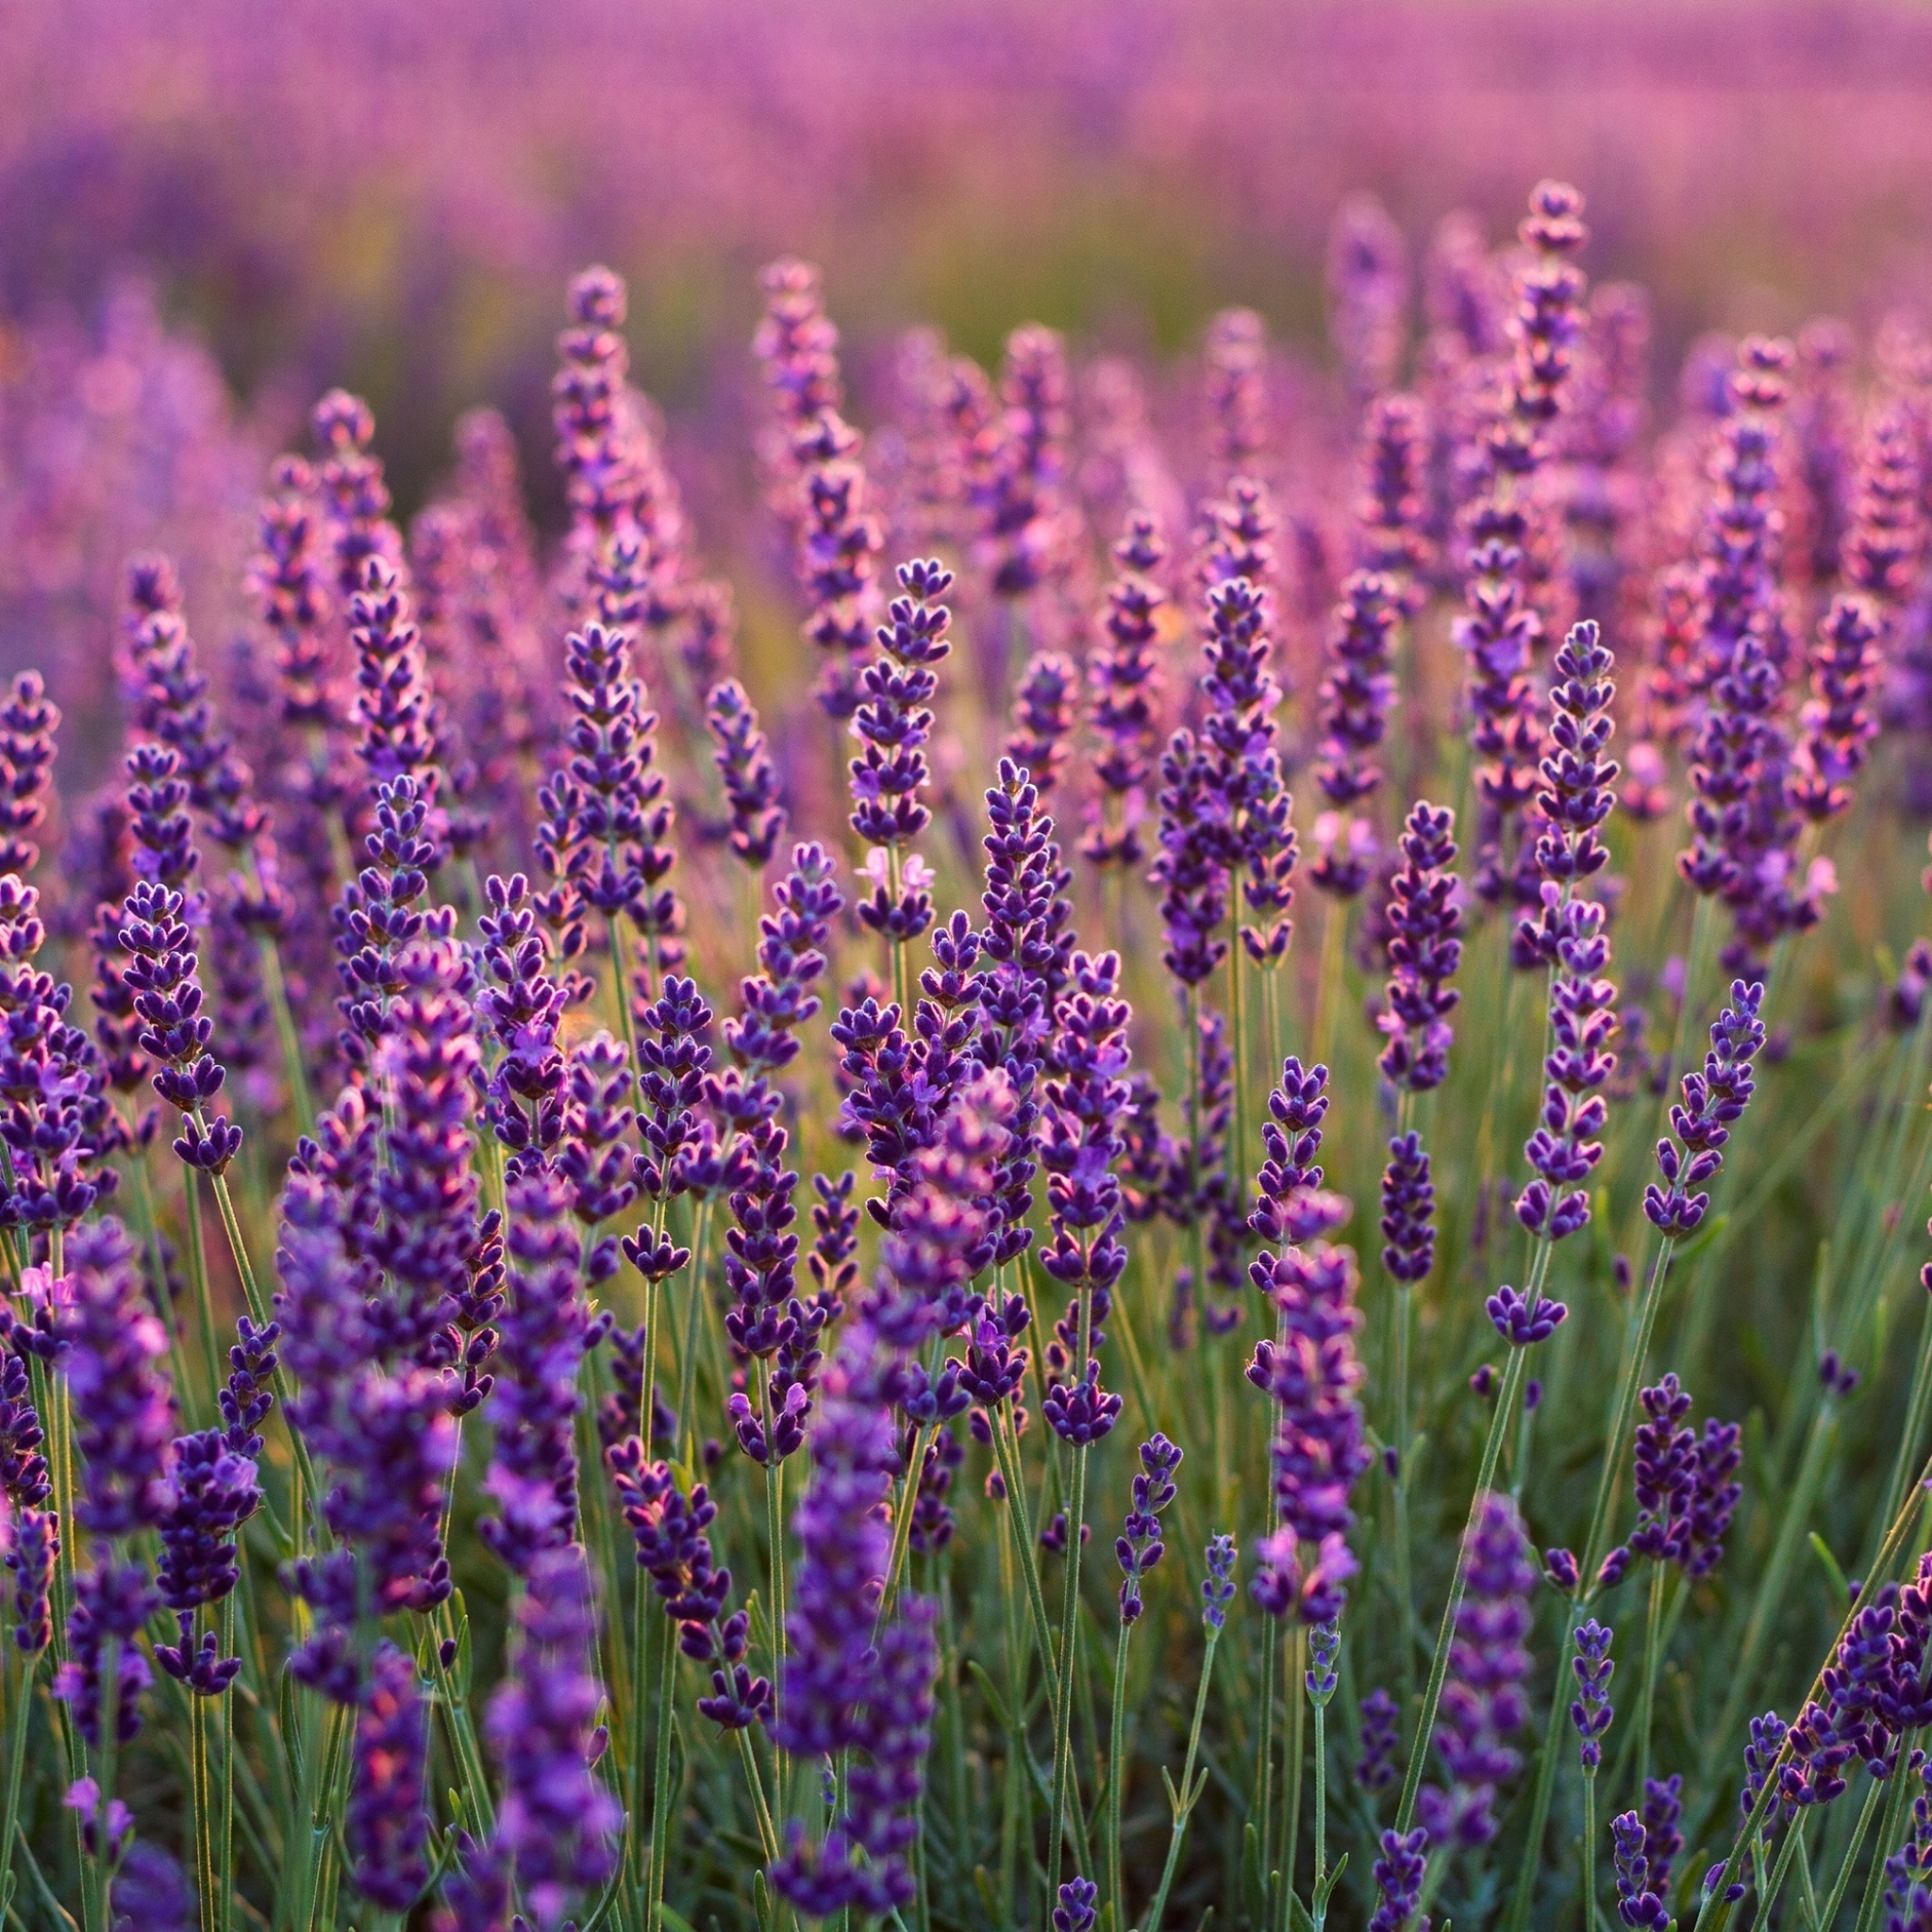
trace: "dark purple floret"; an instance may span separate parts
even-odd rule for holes
[[[53,1636],[51,1595],[54,1569],[60,1546],[59,1520],[57,1511],[16,1506],[5,1562],[14,1576],[14,1642],[29,1658],[47,1649]]]
[[[412,1905],[429,1875],[425,1857],[430,1824],[424,1807],[428,1739],[428,1707],[420,1691],[412,1660],[392,1645],[384,1642],[371,1660],[368,1684],[356,1717],[349,1797],[342,1828],[357,1889],[375,1905],[398,1913]]]
[[[780,797],[780,784],[758,714],[741,685],[728,678],[713,687],[706,703],[706,721],[715,741],[714,758],[730,812],[729,841],[734,854],[749,867],[760,868],[769,861],[784,833],[787,818]]]
[[[1116,1554],[1124,1576],[1119,1598],[1123,1624],[1136,1622],[1143,1610],[1140,1580],[1159,1562],[1164,1551],[1158,1514],[1174,1500],[1177,1492],[1174,1478],[1184,1455],[1181,1449],[1158,1433],[1140,1447],[1141,1471],[1133,1477],[1131,1504],[1121,1535],[1116,1541]]]
[[[1274,1302],[1281,1318],[1278,1338],[1257,1342],[1247,1378],[1272,1397],[1279,1411],[1271,1441],[1274,1501],[1281,1527],[1257,1546],[1260,1566],[1252,1588],[1257,1601],[1271,1616],[1293,1615],[1309,1625],[1337,1620],[1346,1601],[1345,1585],[1357,1567],[1345,1538],[1354,1522],[1349,1494],[1371,1460],[1357,1393],[1362,1375],[1351,1340],[1362,1318],[1353,1304],[1357,1279],[1352,1252],[1315,1238],[1254,1263],[1254,1277]]]
[[[1113,551],[1120,570],[1109,588],[1105,638],[1090,656],[1087,674],[1092,695],[1089,717],[1100,748],[1093,774],[1101,791],[1079,851],[1095,865],[1132,867],[1146,855],[1139,827],[1147,813],[1146,789],[1153,772],[1158,742],[1156,720],[1162,681],[1156,651],[1160,612],[1168,598],[1155,577],[1166,558],[1157,519],[1140,511]]]
[[[1646,1216],[1668,1237],[1683,1237],[1698,1227],[1708,1206],[1708,1192],[1699,1191],[1719,1173],[1731,1128],[1754,1093],[1753,1061],[1764,1043],[1765,1028],[1759,1016],[1764,990],[1760,983],[1732,982],[1730,1002],[1713,1024],[1703,1071],[1687,1074],[1682,1081],[1683,1100],[1670,1110],[1674,1139],[1660,1139],[1656,1151],[1663,1186],[1647,1185],[1644,1199]]]
[[[1667,1903],[1652,1887],[1652,1875],[1646,1853],[1646,1830],[1636,1810],[1620,1813],[1611,1823],[1615,1843],[1614,1865],[1618,1893],[1618,1913],[1622,1923],[1633,1932],[1666,1932],[1672,1918]]]
[[[1616,688],[1609,675],[1615,659],[1595,621],[1587,619],[1574,625],[1556,653],[1550,695],[1551,718],[1539,768],[1541,783],[1535,801],[1541,823],[1533,853],[1541,877],[1571,891],[1602,870],[1610,857],[1600,832],[1614,805],[1620,766],[1606,752],[1615,727],[1611,708]]]
[[[847,1332],[825,1381],[825,1401],[814,1442],[815,1475],[792,1520],[803,1552],[796,1569],[776,1743],[795,1760],[851,1751],[845,1805],[821,1840],[808,1840],[795,1820],[770,1879],[777,1892],[809,1916],[825,1916],[849,1905],[868,1913],[904,1907],[916,1890],[905,1857],[912,1844],[933,1708],[934,1606],[905,1594],[874,1641],[879,1591],[890,1556],[890,1533],[881,1513],[896,1457],[890,1409],[900,1370],[862,1320]]]
[[[1323,738],[1315,779],[1332,808],[1344,814],[1379,788],[1383,774],[1372,756],[1386,735],[1395,688],[1391,655],[1393,633],[1400,615],[1400,589],[1393,579],[1373,572],[1357,572],[1343,582],[1327,647],[1332,665],[1321,687]],[[1339,831],[1311,872],[1316,885],[1341,897],[1354,897],[1368,881],[1368,867],[1348,856],[1353,841]]]
[[[1207,1573],[1202,1587],[1204,1626],[1212,1634],[1224,1629],[1228,1607],[1236,1595],[1235,1571],[1238,1555],[1235,1540],[1230,1536],[1223,1534],[1211,1537],[1206,1555]]]
[[[1370,1932],[1427,1932],[1431,1922],[1425,1915],[1417,1921],[1431,1834],[1424,1825],[1416,1825],[1406,1834],[1385,1829],[1380,1840],[1381,1856],[1372,1869],[1377,1891],[1377,1907],[1370,1922]]]
[[[48,698],[40,674],[25,670],[16,675],[5,704],[0,706],[0,874],[11,874],[24,880],[31,874],[41,855],[33,837],[46,816],[45,795],[51,788],[56,736],[62,714]]]
[[[1506,1283],[1486,1301],[1487,1313],[1500,1335],[1514,1347],[1527,1347],[1546,1340],[1568,1315],[1566,1306],[1537,1294],[1534,1300]]]
[[[1664,1779],[1645,1778],[1641,1816],[1645,1837],[1645,1855],[1649,1858],[1652,1889],[1667,1900],[1674,1859],[1684,1849],[1684,1839],[1678,1826],[1682,1814],[1683,1775],[1677,1773]]]
[[[198,1694],[210,1695],[225,1690],[241,1668],[241,1658],[220,1659],[214,1631],[205,1632],[198,1648],[193,1640],[194,1611],[201,1606],[217,1602],[233,1591],[240,1578],[239,1529],[259,1507],[260,1491],[255,1461],[230,1448],[220,1429],[177,1438],[173,1446],[170,1480],[175,1498],[160,1527],[162,1556],[157,1578],[162,1602],[177,1615],[178,1641],[175,1645],[156,1644],[154,1654],[163,1669]]]
[[[1571,1662],[1579,1689],[1579,1695],[1571,1703],[1570,1717],[1579,1738],[1580,1763],[1586,1775],[1594,1774],[1602,1761],[1602,1739],[1614,1715],[1609,1699],[1609,1684],[1615,1666],[1608,1654],[1613,1631],[1592,1619],[1576,1631],[1576,1652]]]
[[[1035,652],[1024,667],[1014,698],[1012,728],[1003,746],[1004,755],[1026,772],[1043,799],[1055,790],[1072,749],[1069,740],[1074,723],[1074,697],[1080,675],[1072,661],[1057,651]]]
[[[126,1848],[112,1879],[110,1897],[116,1925],[140,1928],[140,1932],[196,1932],[202,1922],[195,1893],[180,1865],[163,1850],[144,1840],[137,1840]]]
[[[494,1425],[494,1455],[484,1487],[501,1513],[478,1520],[478,1532],[499,1559],[519,1575],[530,1577],[542,1552],[569,1545],[576,1528],[578,1469],[575,1442],[578,1370],[590,1339],[590,1318],[578,1279],[579,1242],[569,1223],[569,1195],[560,1177],[541,1173],[525,1176],[511,1188],[508,1205],[508,1302],[501,1320],[500,1363],[488,1412]]]
[[[1058,1903],[1050,1914],[1051,1932],[1091,1932],[1095,1923],[1098,1888],[1096,1882],[1076,1876],[1058,1887]]]
[[[624,1824],[624,1811],[591,1768],[592,1726],[603,1693],[595,1674],[596,1619],[592,1586],[581,1549],[565,1543],[535,1557],[516,1609],[517,1637],[508,1674],[491,1697],[485,1729],[504,1776],[491,1854],[513,1878],[539,1932],[553,1932],[606,1883],[616,1866],[616,1839]]]
[[[100,1749],[103,1711],[103,1673],[109,1643],[116,1647],[114,1726],[117,1742],[125,1745],[138,1734],[141,1722],[140,1700],[153,1679],[149,1663],[135,1641],[159,1603],[142,1564],[108,1561],[105,1554],[95,1567],[75,1578],[73,1602],[66,1624],[68,1660],[55,1673],[53,1694],[69,1706],[75,1725],[91,1749]]]
[[[1608,1048],[1616,1028],[1616,988],[1603,974],[1610,958],[1604,907],[1588,899],[1564,899],[1561,889],[1546,881],[1542,888],[1542,917],[1535,938],[1540,956],[1552,961],[1549,1015],[1553,1048],[1543,1062],[1546,1084],[1538,1126],[1524,1145],[1525,1158],[1537,1174],[1516,1200],[1517,1217],[1530,1232],[1555,1243],[1579,1229],[1590,1218],[1590,1198],[1583,1185],[1602,1157],[1602,1143],[1593,1137],[1602,1130],[1608,1109],[1601,1090],[1616,1068],[1616,1055]]]
[[[1398,1705],[1386,1690],[1378,1686],[1360,1704],[1361,1745],[1355,1774],[1357,1784],[1367,1791],[1377,1792],[1389,1788],[1397,1776],[1393,1755],[1400,1740],[1401,1724]]]
[[[934,560],[913,560],[897,571],[903,594],[893,600],[876,636],[878,653],[859,674],[860,699],[852,723],[863,749],[849,766],[853,809],[849,822],[862,842],[881,855],[871,894],[857,907],[861,924],[897,944],[920,935],[931,922],[931,902],[909,864],[895,884],[887,868],[890,858],[902,857],[931,819],[921,795],[930,776],[925,749],[935,722],[929,706],[939,685],[934,667],[949,654],[950,611],[942,600],[952,583],[952,575]]]
[[[1434,1221],[1435,1191],[1430,1178],[1430,1161],[1414,1130],[1390,1141],[1390,1160],[1382,1177],[1380,1230],[1384,1239],[1382,1263],[1392,1279],[1411,1285],[1426,1278],[1433,1265],[1435,1247]]]
[[[1459,1607],[1435,1742],[1448,1780],[1446,1787],[1424,1786],[1418,1807],[1433,1840],[1446,1846],[1478,1847],[1494,1836],[1496,1787],[1515,1774],[1521,1756],[1507,1741],[1528,1716],[1522,1686],[1532,1662],[1524,1645],[1533,1622],[1526,1599],[1538,1580],[1514,1505],[1502,1495],[1483,1496],[1468,1534],[1467,1591]]]
[[[1403,863],[1391,881],[1387,916],[1391,974],[1386,991],[1387,1007],[1377,1023],[1389,1041],[1377,1061],[1383,1075],[1403,1091],[1423,1092],[1439,1086],[1446,1075],[1446,1056],[1453,1036],[1448,1018],[1461,996],[1448,982],[1459,968],[1462,954],[1459,883],[1452,870],[1457,855],[1454,810],[1419,801],[1410,809],[1399,844]]]

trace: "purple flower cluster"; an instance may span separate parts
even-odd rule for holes
[[[753,1676],[747,1663],[749,1616],[744,1610],[725,1614],[731,1588],[730,1570],[716,1564],[707,1529],[717,1514],[705,1484],[681,1491],[668,1462],[645,1462],[643,1441],[634,1436],[607,1453],[624,1517],[633,1535],[637,1562],[677,1628],[680,1652],[687,1657],[712,1667],[712,1695],[698,1700],[699,1712],[727,1731],[772,1720],[772,1690],[767,1679]]]
[[[1327,1215],[1317,1212],[1310,1230],[1294,1227],[1291,1207],[1291,1244],[1253,1264],[1254,1277],[1274,1301],[1281,1321],[1277,1339],[1258,1341],[1246,1376],[1278,1407],[1271,1445],[1274,1496],[1280,1526],[1257,1547],[1261,1564],[1253,1586],[1256,1601],[1272,1616],[1294,1615],[1308,1625],[1333,1622],[1345,1607],[1345,1584],[1357,1567],[1345,1537],[1354,1522],[1349,1492],[1371,1460],[1357,1392],[1362,1376],[1351,1340],[1361,1320],[1354,1302],[1357,1276],[1352,1253],[1318,1238]],[[1304,1192],[1301,1202],[1319,1209],[1331,1198]]]
[[[1079,674],[1073,662],[1058,651],[1041,651],[1029,657],[1014,691],[1012,728],[1003,745],[1004,755],[1026,773],[1044,799],[1057,788],[1061,771],[1069,757]]]
[[[860,922],[896,945],[925,931],[932,920],[932,900],[924,888],[929,874],[923,860],[905,851],[930,822],[930,812],[920,795],[930,775],[925,751],[935,723],[929,705],[939,683],[933,668],[949,654],[950,609],[941,601],[954,578],[937,560],[916,560],[899,567],[898,579],[903,594],[893,600],[876,636],[879,654],[866,663],[859,675],[859,699],[852,722],[863,750],[850,763],[853,829],[872,851],[866,871],[874,891],[857,908]],[[897,878],[891,874],[895,861],[904,861]]]
[[[1320,689],[1323,736],[1315,779],[1337,813],[1343,813],[1379,788],[1383,774],[1370,756],[1385,736],[1395,688],[1390,651],[1400,612],[1400,588],[1394,578],[1374,572],[1358,571],[1343,582],[1327,647],[1332,665]],[[1342,898],[1356,896],[1368,882],[1373,856],[1368,842],[1350,827],[1337,829],[1311,874],[1317,886]]]
[[[1515,1507],[1507,1497],[1490,1493],[1479,1499],[1467,1539],[1467,1591],[1456,1614],[1456,1629],[1435,1741],[1448,1783],[1422,1789],[1419,1810],[1431,1840],[1438,1845],[1474,1847],[1486,1843],[1497,1830],[1492,1809],[1498,1786],[1516,1773],[1521,1756],[1507,1741],[1526,1720],[1527,1707],[1522,1687],[1532,1662],[1524,1643],[1533,1624],[1527,1598],[1539,1580]]]
[[[1113,1170],[1124,1149],[1121,1128],[1128,1097],[1126,1028],[1132,1009],[1118,994],[1120,958],[1110,953],[1094,958],[1075,953],[1072,964],[1074,988],[1055,1008],[1055,1031],[1047,1052],[1046,1108],[1039,1158],[1047,1174],[1050,1234],[1039,1256],[1042,1271],[1073,1294],[1047,1357],[1051,1371],[1044,1405],[1045,1420],[1064,1440],[1082,1444],[1103,1439],[1119,1415],[1123,1400],[1101,1390],[1097,1355],[1081,1353],[1083,1347],[1098,1351],[1113,1291],[1127,1262],[1121,1185]]]
[[[1572,1668],[1577,1682],[1579,1694],[1570,1705],[1570,1717],[1578,1735],[1580,1762],[1585,1775],[1593,1775],[1601,1765],[1602,1739],[1614,1716],[1608,1690],[1615,1666],[1608,1653],[1614,1631],[1592,1619],[1577,1629]]]
[[[1570,892],[1602,869],[1610,857],[1599,831],[1614,806],[1619,765],[1605,753],[1615,727],[1611,709],[1616,689],[1609,676],[1614,658],[1595,620],[1585,620],[1573,626],[1557,652],[1549,698],[1552,715],[1539,769],[1542,783],[1535,799],[1541,823],[1533,852],[1541,876]],[[1543,956],[1534,948],[1531,927],[1529,957],[1517,959],[1520,966],[1537,963]],[[1517,936],[1524,944],[1526,920]]]
[[[1160,1537],[1159,1512],[1172,1504],[1178,1492],[1174,1478],[1183,1458],[1183,1451],[1158,1432],[1140,1447],[1141,1470],[1132,1477],[1132,1500],[1115,1546],[1124,1579],[1119,1595],[1122,1624],[1132,1624],[1143,1613],[1141,1579],[1159,1562],[1165,1548]]]
[[[1613,1860],[1618,1894],[1618,1912],[1621,1922],[1633,1932],[1666,1932],[1673,1919],[1662,1891],[1667,1890],[1667,1873],[1653,1874],[1647,1854],[1647,1832],[1636,1810],[1621,1813],[1611,1821],[1615,1848]]]
[[[578,1243],[568,1221],[569,1198],[564,1180],[554,1173],[526,1173],[512,1184],[508,1206],[508,1302],[501,1319],[500,1361],[489,1410],[494,1425],[493,1457],[484,1487],[501,1514],[478,1520],[479,1535],[508,1568],[527,1580],[543,1553],[571,1543],[576,1520],[578,1468],[575,1446],[578,1369],[591,1335],[591,1323],[577,1284]]]
[[[917,1890],[906,1857],[914,1839],[933,1709],[936,1608],[927,1600],[902,1593],[880,1631],[875,1627],[891,1538],[881,1512],[897,1459],[890,1413],[899,1379],[899,1365],[862,1319],[847,1330],[826,1376],[824,1410],[814,1439],[814,1477],[791,1522],[803,1554],[795,1573],[775,1742],[796,1761],[851,1754],[842,1807],[821,1839],[808,1839],[800,1823],[790,1824],[784,1853],[769,1874],[775,1891],[807,1915],[823,1918],[850,1906],[864,1913],[892,1911],[908,1904]]]
[[[754,343],[777,404],[777,423],[765,452],[775,508],[796,536],[798,575],[809,607],[803,633],[818,649],[834,654],[819,688],[819,703],[830,718],[850,718],[860,699],[853,661],[864,648],[876,616],[875,560],[883,541],[879,520],[868,509],[868,482],[858,433],[843,419],[837,330],[824,312],[820,272],[809,264],[789,258],[770,265],[761,278],[766,308]]]
[[[1720,1171],[1731,1129],[1754,1093],[1753,1062],[1764,1044],[1765,1029],[1760,1015],[1764,990],[1762,984],[1733,980],[1729,1003],[1713,1024],[1703,1071],[1688,1073],[1682,1080],[1683,1099],[1670,1109],[1673,1138],[1660,1138],[1656,1150],[1662,1184],[1647,1184],[1643,1200],[1646,1216],[1667,1238],[1686,1237],[1699,1226],[1709,1203],[1707,1191],[1700,1191]]]
[[[1457,855],[1454,810],[1419,801],[1410,809],[1399,844],[1403,863],[1390,884],[1387,952],[1391,968],[1385,1009],[1376,1022],[1389,1041],[1376,1063],[1384,1077],[1403,1092],[1421,1093],[1441,1085],[1447,1072],[1447,1052],[1454,1034],[1447,1019],[1461,997],[1448,983],[1462,962],[1460,885],[1452,870]]]
[[[1614,1549],[1605,1560],[1599,1582],[1608,1584],[1620,1578],[1633,1556],[1675,1563],[1692,1579],[1707,1574],[1723,1557],[1724,1538],[1742,1492],[1734,1476],[1741,1462],[1740,1425],[1707,1420],[1702,1437],[1681,1424],[1691,1403],[1674,1374],[1667,1374],[1658,1385],[1639,1391],[1646,1420],[1634,1431],[1635,1494],[1640,1515],[1626,1545]]]
[[[1524,1149],[1536,1176],[1517,1198],[1517,1217],[1531,1233],[1554,1243],[1580,1228],[1590,1218],[1589,1195],[1582,1186],[1602,1158],[1603,1146],[1592,1137],[1602,1130],[1608,1110],[1601,1090],[1615,1069],[1617,1057],[1608,1047],[1617,1026],[1615,986],[1602,974],[1610,958],[1605,909],[1598,902],[1567,897],[1560,887],[1544,882],[1541,921],[1528,932],[1539,956],[1554,964],[1548,1002],[1552,1049],[1544,1060],[1545,1091],[1538,1124]]]
[[[1465,613],[1456,620],[1453,637],[1473,666],[1467,694],[1473,752],[1481,760],[1476,783],[1483,808],[1475,891],[1488,902],[1533,900],[1533,886],[1517,875],[1524,857],[1508,850],[1511,826],[1535,790],[1532,774],[1541,750],[1530,666],[1543,629],[1530,594],[1531,553],[1537,539],[1534,480],[1549,453],[1548,427],[1560,410],[1580,322],[1584,277],[1571,259],[1587,239],[1580,194],[1563,184],[1544,181],[1532,194],[1530,214],[1519,230],[1531,258],[1518,277],[1507,408],[1487,432],[1485,486],[1468,514],[1470,555]]]
[[[755,708],[741,685],[732,678],[714,684],[707,699],[706,721],[715,741],[714,758],[730,812],[728,839],[733,854],[755,871],[768,863],[784,833],[788,818],[779,798],[779,779]]]
[[[1088,718],[1101,749],[1092,774],[1100,789],[1080,851],[1097,866],[1133,867],[1145,856],[1139,828],[1146,810],[1145,792],[1157,748],[1156,718],[1161,691],[1160,667],[1155,649],[1167,595],[1156,579],[1166,555],[1156,518],[1142,511],[1135,516],[1113,552],[1119,570],[1108,589],[1104,641],[1097,643],[1088,662],[1087,674],[1092,695]]]
[[[430,1824],[425,1807],[428,1744],[428,1711],[410,1657],[387,1641],[376,1650],[369,1666],[369,1682],[356,1713],[349,1796],[342,1825],[356,1886],[372,1904],[391,1911],[404,1911],[413,1904],[429,1876],[425,1855]]]

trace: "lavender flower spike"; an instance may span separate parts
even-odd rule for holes
[[[1741,1115],[1754,1091],[1753,1062],[1764,1043],[1765,1030],[1760,1015],[1764,989],[1761,983],[1732,982],[1730,1003],[1713,1023],[1703,1072],[1687,1073],[1682,1081],[1683,1101],[1671,1108],[1671,1123],[1675,1138],[1659,1139],[1656,1152],[1663,1185],[1648,1184],[1644,1196],[1645,1214],[1666,1238],[1682,1238],[1694,1231],[1704,1218],[1709,1196],[1700,1190],[1721,1170],[1730,1127]]]

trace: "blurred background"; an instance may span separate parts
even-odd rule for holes
[[[1339,206],[1356,190],[1379,198],[1419,261],[1437,224],[1460,208],[1501,242],[1537,176],[1564,175],[1589,194],[1593,279],[1640,278],[1652,293],[1654,386],[1666,405],[1686,348],[1703,330],[1795,326],[1828,308],[1868,341],[1880,315],[1932,299],[1932,12],[1918,5],[1287,3],[1276,0],[68,0],[8,9],[0,61],[0,668],[63,658],[110,619],[126,551],[158,542],[180,555],[198,626],[234,617],[262,466],[321,389],[340,381],[368,395],[401,509],[414,510],[448,466],[452,423],[470,405],[495,403],[515,430],[540,529],[558,523],[546,394],[566,277],[594,258],[628,276],[636,376],[666,410],[668,450],[707,550],[732,569],[756,492],[752,450],[761,400],[750,353],[759,263],[788,249],[823,262],[863,425],[874,420],[898,331],[918,320],[989,364],[1013,324],[1033,318],[1071,331],[1080,354],[1121,348],[1158,369],[1194,352],[1206,318],[1236,301],[1259,309],[1281,348],[1291,439],[1297,382],[1319,399],[1336,381],[1324,334],[1324,256]]]

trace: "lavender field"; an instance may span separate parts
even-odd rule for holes
[[[14,19],[0,52],[0,1919],[75,1932],[1208,1932],[1932,1930],[1932,17],[1907,7],[921,5],[294,4],[77,0]]]

